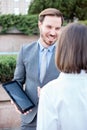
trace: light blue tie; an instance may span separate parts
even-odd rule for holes
[[[43,80],[46,73],[47,65],[47,55],[48,49],[45,48],[43,51],[43,55],[42,55],[41,59],[40,72],[40,82],[42,83]]]

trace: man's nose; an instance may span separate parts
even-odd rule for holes
[[[56,30],[55,29],[51,29],[50,34],[54,36],[56,34]]]

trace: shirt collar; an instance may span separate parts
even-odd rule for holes
[[[39,40],[38,39],[38,43],[41,53],[44,49],[44,45],[43,47]],[[55,44],[53,44],[53,45],[48,47],[48,51],[51,52],[52,52],[55,46]]]

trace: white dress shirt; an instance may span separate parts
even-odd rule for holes
[[[83,71],[82,70],[80,74],[72,74],[60,73],[60,76],[56,79],[50,82],[42,88],[40,96],[38,111],[37,124],[37,130],[87,130],[87,73],[86,73]]]

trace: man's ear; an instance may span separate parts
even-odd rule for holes
[[[39,30],[42,23],[39,21],[38,22],[38,26]]]

